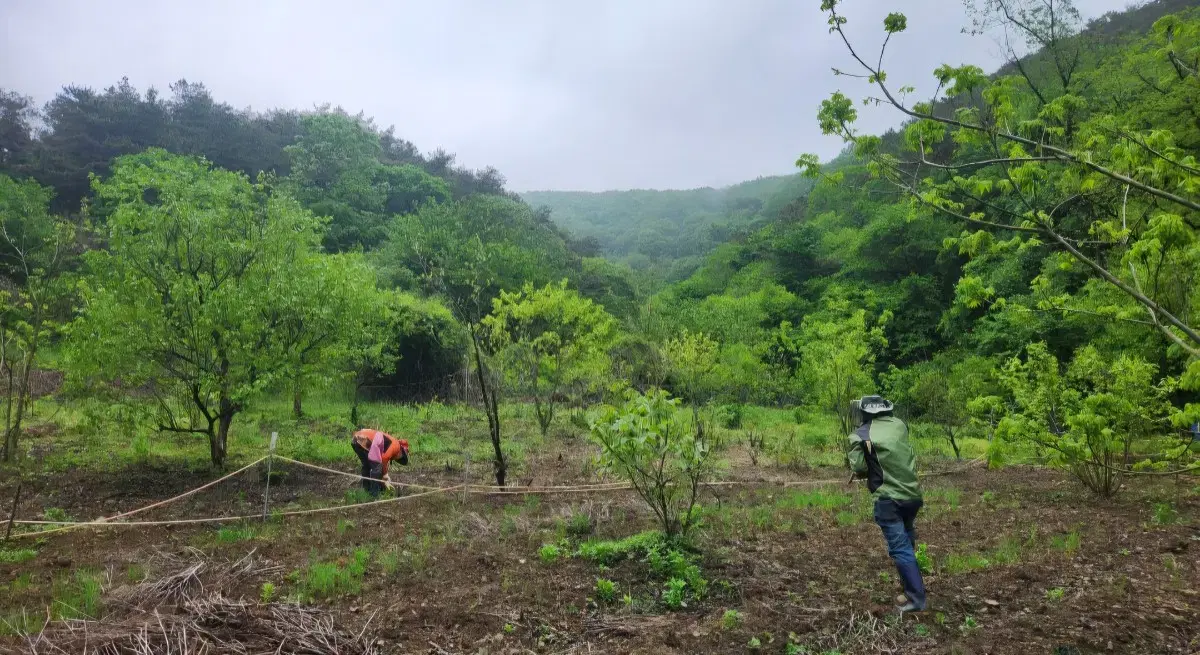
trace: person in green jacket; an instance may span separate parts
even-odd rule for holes
[[[909,440],[909,431],[906,424],[893,416],[893,404],[879,396],[866,396],[856,403],[864,423],[849,437],[850,445],[847,456],[851,468],[857,476],[866,476],[869,491],[877,496],[874,508],[874,519],[882,530],[890,557],[894,560],[908,602],[899,608],[901,612],[925,611],[926,605],[926,592],[915,554],[916,537],[915,518],[924,504],[916,470],[915,456]]]

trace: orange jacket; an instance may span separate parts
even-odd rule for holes
[[[364,449],[371,450],[376,439],[380,437],[384,438],[383,444],[387,444],[385,448],[382,444],[379,448],[379,456],[382,463],[382,474],[386,476],[389,470],[390,461],[400,458],[408,452],[409,446],[407,440],[395,438],[388,434],[381,431],[370,429],[364,429],[354,433],[353,437]]]

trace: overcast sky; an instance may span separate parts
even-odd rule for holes
[[[162,88],[181,78],[205,83],[218,99],[238,107],[306,109],[327,102],[367,113],[426,151],[442,146],[470,167],[496,166],[514,190],[717,187],[764,175],[790,172],[798,154],[814,151],[828,158],[840,151],[840,141],[821,136],[814,119],[820,101],[837,88],[860,97],[864,87],[855,80],[833,78],[830,66],[851,67],[845,48],[829,32],[817,0],[337,0],[105,0],[0,0],[0,85],[46,101],[66,84],[106,87],[126,75],[135,86]],[[992,40],[959,34],[966,21],[961,0],[844,0],[850,31],[864,47],[877,48],[883,16],[899,7],[908,13],[910,30],[892,43],[888,80],[929,91],[930,72],[939,64],[972,62],[992,69],[1000,52]],[[1078,0],[1089,18],[1125,6],[1131,0]],[[866,112],[866,124],[878,130],[897,124],[895,112]]]

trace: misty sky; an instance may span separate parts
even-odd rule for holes
[[[841,142],[821,135],[814,119],[820,101],[835,89],[862,96],[860,81],[832,77],[830,66],[851,67],[845,47],[829,34],[817,0],[421,0],[206,0],[198,3],[155,0],[0,0],[0,85],[45,101],[67,83],[105,88],[126,75],[137,88],[166,87],[179,78],[206,83],[216,98],[238,107],[306,109],[327,102],[367,113],[426,151],[442,146],[470,167],[496,166],[517,191],[542,189],[679,188],[725,185],[764,175],[790,172],[798,154],[812,150],[830,158],[840,150]],[[866,48],[876,50],[884,14],[899,7],[908,13],[910,30],[892,42],[888,81],[930,91],[930,73],[939,63],[974,63],[992,69],[1000,52],[993,40],[959,34],[967,21],[960,0],[844,0],[851,33]],[[1088,18],[1126,6],[1130,0],[1079,0]],[[879,131],[898,123],[895,112],[865,111],[866,124]]]

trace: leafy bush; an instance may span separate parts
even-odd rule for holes
[[[933,562],[932,558],[927,551],[927,544],[922,543],[917,545],[915,552],[915,558],[918,564],[920,571],[925,574],[929,574],[933,572]]]
[[[36,558],[37,551],[32,549],[18,549],[14,550],[0,549],[0,564],[20,564]]]
[[[65,510],[55,507],[44,509],[43,516],[44,520],[55,522],[70,522],[73,520]]]
[[[739,429],[742,427],[745,414],[745,406],[740,403],[721,405],[717,410],[716,417],[718,424],[722,427],[728,429]]]
[[[662,600],[664,605],[669,609],[676,610],[686,606],[685,597],[687,586],[686,580],[678,578],[671,578],[666,582]]]
[[[591,540],[580,544],[577,552],[578,556],[590,562],[607,566],[611,566],[634,555],[642,555],[663,542],[663,535],[655,531],[649,531],[630,536],[617,541],[607,540]]]
[[[1178,519],[1178,514],[1174,507],[1169,503],[1155,503],[1154,508],[1152,522],[1157,525],[1170,525],[1176,523]]]
[[[742,614],[737,610],[733,609],[729,609],[724,612],[721,621],[721,627],[725,630],[731,630],[740,626],[742,621]]]
[[[1070,555],[1076,552],[1079,548],[1081,544],[1081,538],[1078,531],[1073,531],[1065,535],[1057,535],[1051,538],[1051,545],[1056,549]]]
[[[1013,406],[997,425],[996,437],[1007,441],[1031,443],[1052,453],[1052,463],[1068,470],[1090,490],[1101,496],[1110,496],[1120,488],[1121,475],[1126,462],[1134,458],[1137,444],[1159,434],[1171,411],[1168,395],[1174,389],[1170,380],[1155,384],[1157,366],[1134,356],[1122,355],[1113,361],[1090,346],[1080,349],[1064,373],[1059,362],[1043,342],[1028,345],[1025,358],[1011,359],[999,374],[1000,382],[1014,401]]]
[[[544,563],[551,564],[557,561],[563,554],[562,549],[556,544],[547,543],[547,544],[542,545],[538,552],[540,560]]]
[[[69,576],[56,580],[53,586],[53,601],[52,614],[55,619],[80,619],[84,618],[99,619],[101,607],[101,594],[103,586],[103,578],[101,573],[97,571],[78,569]]]
[[[990,560],[978,554],[972,554],[964,555],[952,554],[947,557],[945,568],[947,572],[953,575],[981,569],[988,568],[991,564]]]
[[[233,527],[229,526],[219,528],[216,537],[216,543],[226,545],[246,541],[253,540],[257,534],[255,528],[248,526]]]
[[[345,595],[354,595],[359,594],[370,556],[366,548],[359,548],[354,551],[350,558],[342,561],[311,563],[300,579],[301,596],[308,599],[327,599]]]
[[[565,530],[568,535],[576,537],[584,537],[591,534],[594,530],[594,524],[591,516],[585,512],[579,511],[572,513],[566,522]]]
[[[677,417],[677,401],[660,389],[644,395],[630,391],[626,405],[620,410],[610,409],[592,424],[592,437],[602,448],[601,462],[604,467],[631,484],[655,514],[668,538],[685,536],[699,518],[695,510],[701,485],[713,474],[709,445],[697,429],[688,429]]]
[[[616,601],[618,586],[614,581],[602,578],[596,579],[595,592],[597,601],[604,604],[611,604]]]

